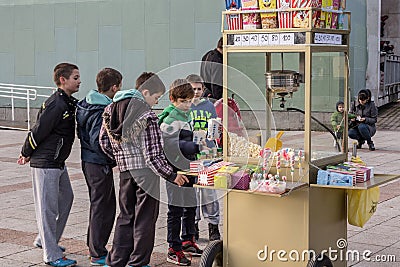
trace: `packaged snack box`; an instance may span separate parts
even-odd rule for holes
[[[309,12],[311,11],[294,11],[293,14],[293,27],[298,28],[304,28],[308,27],[309,23]],[[292,7],[295,8],[318,7],[321,7],[321,1],[317,0],[292,0]],[[320,21],[320,11],[315,11],[313,14],[312,19],[313,23],[312,27],[319,27]]]
[[[322,11],[321,13],[320,20],[320,28],[326,28],[327,13],[326,11]],[[328,1],[330,0],[322,0],[322,4],[321,7],[325,9],[329,8],[328,7]]]
[[[279,28],[292,28],[293,25],[292,20],[292,12],[286,12],[282,11],[278,13]],[[277,8],[280,9],[291,8],[292,6],[292,0],[277,0]]]
[[[338,28],[338,13],[332,13],[331,18],[331,27],[329,28],[336,29]],[[333,0],[332,3],[332,9],[335,10],[339,10],[340,6],[340,0]]]
[[[261,18],[259,13],[245,13],[247,14],[243,14],[243,29],[260,29],[261,27]],[[258,4],[258,0],[242,0],[241,4],[242,6],[242,10],[259,10]]]
[[[261,20],[262,28],[265,29],[276,28],[278,27],[277,22],[277,16],[276,12],[272,12],[274,13],[261,13]],[[259,9],[262,10],[267,10],[276,9],[276,0],[259,0]]]

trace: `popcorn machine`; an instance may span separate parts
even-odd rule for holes
[[[323,112],[328,110],[329,104],[341,99],[345,104],[345,110],[348,110],[349,97],[348,93],[350,13],[342,10],[334,10],[330,13],[320,7],[308,6],[296,8],[252,10],[231,10],[222,12],[223,54],[223,97],[225,104],[231,92],[242,98],[242,104],[247,104],[256,113],[255,117],[263,121],[259,123],[262,133],[262,143],[272,136],[274,131],[284,126],[289,129],[283,135],[283,147],[289,147],[287,163],[279,161],[280,156],[264,163],[262,158],[255,158],[239,156],[233,153],[232,136],[229,130],[228,120],[224,120],[223,145],[224,161],[233,162],[239,165],[249,164],[260,165],[268,169],[270,173],[288,177],[286,182],[286,189],[278,192],[263,192],[255,190],[226,190],[224,197],[224,216],[223,241],[210,242],[204,251],[200,266],[253,266],[328,266],[343,267],[347,266],[346,259],[337,255],[328,255],[327,250],[334,250],[345,255],[347,250],[338,243],[347,238],[347,190],[365,190],[379,185],[399,177],[394,175],[382,175],[376,174],[373,180],[351,186],[316,185],[318,169],[347,160],[348,146],[347,137],[343,141],[343,148],[339,152],[332,144],[333,139],[330,134],[322,130],[313,122],[314,118],[323,116]],[[289,23],[276,23],[274,28],[252,29],[240,27],[233,29],[225,25],[232,16],[243,16],[248,13],[253,13],[262,17],[273,18],[279,22],[286,17],[295,17],[302,11],[302,22],[299,27]],[[245,73],[253,79],[264,80],[266,87],[261,89],[245,83],[238,73]],[[329,27],[321,22],[322,15],[334,20],[329,22]],[[344,118],[344,136],[347,136],[347,115],[345,111]],[[304,114],[296,114],[287,110],[304,109]],[[285,111],[274,117],[271,109]],[[224,118],[228,117],[228,107],[224,105]],[[260,93],[255,90],[261,90],[264,101],[260,101]],[[247,103],[256,103],[254,107]],[[293,155],[298,157],[293,161]]]

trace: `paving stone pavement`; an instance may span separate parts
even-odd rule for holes
[[[43,266],[41,249],[33,248],[32,243],[37,233],[34,210],[29,166],[18,166],[16,162],[26,131],[0,130],[0,229],[0,267],[11,266],[25,267],[30,266]],[[348,226],[348,238],[349,248],[361,251],[368,249],[376,255],[395,255],[397,262],[383,263],[361,261],[349,262],[347,266],[365,267],[400,266],[400,180],[396,180],[387,185],[381,187],[381,196],[377,211],[364,228]],[[85,243],[89,203],[86,185],[80,166],[79,142],[76,141],[71,155],[67,163],[75,197],[72,209],[61,243],[67,249],[66,256],[77,260],[80,267],[90,266],[88,258],[88,251]],[[400,174],[400,133],[396,130],[400,129],[400,121],[398,116],[400,112],[400,105],[396,103],[393,107],[380,113],[387,116],[381,120],[378,132],[374,138],[377,150],[372,152],[365,149],[359,150],[359,155],[369,165],[375,166],[376,173],[395,173]],[[160,207],[160,213],[157,223],[155,246],[151,262],[151,266],[175,266],[166,262],[167,245],[166,240],[166,206],[163,202]],[[208,234],[206,223],[203,219],[200,224],[201,238],[199,243],[202,248],[206,247]],[[193,258],[192,266],[199,266],[199,258]],[[115,184],[118,185],[118,174],[115,172]],[[111,245],[112,235],[108,244]]]

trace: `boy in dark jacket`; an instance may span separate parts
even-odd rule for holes
[[[109,266],[115,267],[136,266],[147,266],[150,261],[151,254],[154,246],[155,228],[159,210],[159,189],[160,177],[175,183],[180,186],[189,181],[186,177],[176,173],[168,163],[163,152],[161,131],[158,125],[158,118],[150,108],[158,103],[158,99],[165,91],[165,86],[156,74],[144,72],[136,80],[136,88],[117,92],[113,99],[113,103],[106,107],[103,116],[103,122],[100,132],[100,144],[102,149],[110,158],[114,158],[120,171],[120,179],[119,200],[120,212],[116,223],[113,244],[112,248],[107,257],[106,262]]]
[[[63,257],[64,247],[57,246],[68,219],[73,200],[73,193],[65,161],[70,155],[75,135],[75,113],[77,100],[71,95],[79,90],[81,81],[78,66],[68,63],[60,63],[55,67],[53,77],[58,89],[43,104],[38,114],[36,123],[28,134],[23,146],[17,164],[23,165],[30,161],[33,185],[33,192],[37,224],[39,233],[33,245],[43,249],[43,258],[45,263],[51,266],[63,267],[76,265],[76,261]]]
[[[82,167],[89,193],[90,207],[89,221],[87,239],[87,245],[89,249],[91,265],[95,265],[103,266],[108,252],[106,246],[114,223],[116,207],[116,200],[112,169],[115,165],[115,161],[109,158],[101,149],[99,142],[99,134],[103,119],[102,115],[105,107],[111,103],[115,93],[119,91],[122,85],[122,76],[120,72],[111,68],[104,68],[97,74],[96,81],[98,90],[91,90],[86,97],[77,104],[77,132],[81,145],[81,153]]]
[[[190,113],[190,109],[194,95],[192,87],[188,81],[184,79],[178,79],[173,82],[170,88],[169,96],[171,103],[159,116],[159,121],[164,140],[164,149],[168,160],[172,165],[176,171],[189,169],[190,161],[196,159],[196,154],[200,152],[199,145],[193,142],[193,128]],[[190,253],[194,256],[200,256],[202,253],[195,242],[195,215],[197,204],[195,191],[192,186],[194,182],[192,178],[190,183],[186,184],[185,187],[177,187],[170,183],[166,183],[167,194],[168,198],[167,239],[169,246],[167,261],[179,265],[187,266],[191,264],[191,261],[185,257],[184,252]],[[182,236],[181,233],[181,224],[182,226]]]

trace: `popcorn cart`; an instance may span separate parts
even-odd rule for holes
[[[315,118],[323,116],[323,111],[333,110],[335,102],[342,99],[348,111],[348,97],[350,13],[342,10],[331,10],[335,15],[330,14],[329,28],[326,24],[326,10],[310,5],[316,1],[297,1],[311,3],[284,9],[240,10],[222,12],[223,54],[223,97],[225,104],[231,92],[239,97],[240,105],[246,105],[254,111],[255,121],[259,121],[259,128],[262,132],[262,144],[273,135],[277,127],[292,128],[297,131],[285,131],[283,138],[283,147],[290,147],[288,160],[280,162],[281,156],[271,156],[276,148],[271,151],[263,147],[263,157],[251,158],[233,153],[235,146],[229,129],[228,120],[224,120],[223,145],[223,161],[235,163],[239,166],[247,164],[261,165],[263,169],[268,169],[269,175],[286,176],[285,187],[280,188],[280,183],[262,183],[266,173],[262,174],[250,186],[250,190],[227,189],[224,198],[224,214],[223,241],[212,241],[204,250],[200,266],[232,266],[236,267],[251,266],[336,266],[346,266],[346,246],[342,244],[347,240],[347,190],[367,190],[399,177],[395,175],[376,175],[373,179],[353,185],[317,185],[317,171],[329,165],[345,162],[348,157],[348,138],[343,139],[343,147],[339,152],[332,144],[332,136],[315,124]],[[247,12],[260,13],[278,23],[274,24],[277,28],[269,28],[246,30],[228,30],[225,19],[228,15],[243,14]],[[238,73],[247,73],[252,79],[265,81],[266,87],[260,89],[252,83],[246,83]],[[303,14],[301,23],[297,22],[295,29],[292,23],[294,16],[297,20],[299,11]],[[278,116],[272,117],[271,108],[284,111]],[[347,112],[344,117],[344,136],[347,136]],[[228,117],[228,109],[224,105],[224,118]],[[304,114],[290,111],[304,109]],[[265,186],[267,190],[256,190]],[[256,103],[254,108],[248,103]],[[285,23],[278,21],[286,18]],[[265,100],[260,102],[260,95]]]

